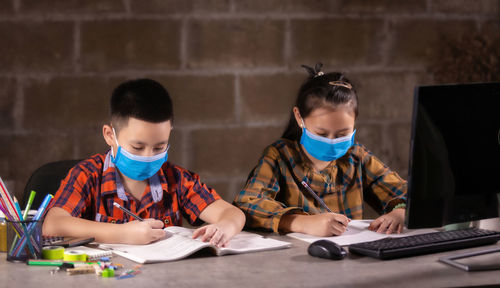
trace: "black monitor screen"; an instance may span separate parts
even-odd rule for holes
[[[411,143],[406,224],[410,228],[419,228],[438,227],[449,224],[498,217],[500,193],[500,83],[479,83],[477,84],[464,84],[416,87],[415,94]]]

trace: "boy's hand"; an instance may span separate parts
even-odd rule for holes
[[[209,242],[217,247],[225,247],[228,243],[231,238],[236,234],[231,227],[231,225],[225,225],[222,223],[215,224],[211,224],[201,227],[197,229],[193,232],[193,240],[201,236],[201,241],[205,242]]]
[[[398,234],[402,232],[404,225],[405,209],[399,208],[379,217],[375,220],[369,225],[368,229],[380,233],[385,233],[387,234],[396,233]]]
[[[164,225],[162,221],[157,220],[153,219],[146,219],[143,221],[133,221],[123,224],[124,232],[124,237],[125,243],[134,244],[147,244],[158,240],[164,237],[166,234],[163,228]]]
[[[217,247],[225,247],[231,238],[242,230],[245,222],[245,216],[241,210],[221,199],[218,199],[210,204],[203,210],[199,216],[200,219],[207,223],[213,223],[196,229],[193,233],[193,240],[201,236],[201,240],[204,242],[208,241]]]
[[[303,233],[312,235],[325,237],[326,236],[340,235],[346,231],[346,228],[350,220],[349,218],[342,214],[332,213],[322,213],[324,214],[308,215],[301,215],[300,220]]]

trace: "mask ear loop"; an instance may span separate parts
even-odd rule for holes
[[[119,145],[117,141],[117,138],[116,133],[114,127],[112,127],[112,128],[114,135],[115,142],[117,146],[117,150],[119,146]],[[114,157],[116,157],[114,154],[114,150],[112,145],[111,147],[111,150],[113,158]]]

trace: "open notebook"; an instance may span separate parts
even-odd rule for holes
[[[287,248],[291,247],[291,243],[263,237],[257,234],[246,232],[241,232],[232,238],[227,247],[218,248],[208,243],[192,238],[193,229],[175,226],[171,226],[164,229],[167,233],[167,238],[147,245],[104,244],[100,244],[99,248],[106,249],[110,249],[116,254],[139,263],[150,263],[172,261],[182,259],[202,249],[210,249],[215,255],[219,256],[229,254],[238,254],[278,249]]]
[[[347,227],[348,231],[344,232],[342,235],[330,237],[320,237],[299,233],[291,233],[287,234],[287,236],[311,243],[319,240],[324,239],[332,241],[342,246],[358,243],[378,240],[389,237],[402,237],[420,234],[436,232],[438,230],[428,229],[417,229],[411,230],[405,228],[401,234],[383,234],[372,231],[367,229],[369,225],[373,220],[352,220]]]

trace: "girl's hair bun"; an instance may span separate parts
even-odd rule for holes
[[[309,76],[309,78],[316,78],[316,77],[324,75],[324,72],[321,71],[323,64],[319,62],[314,66],[314,68],[304,65],[300,65],[308,72]]]

